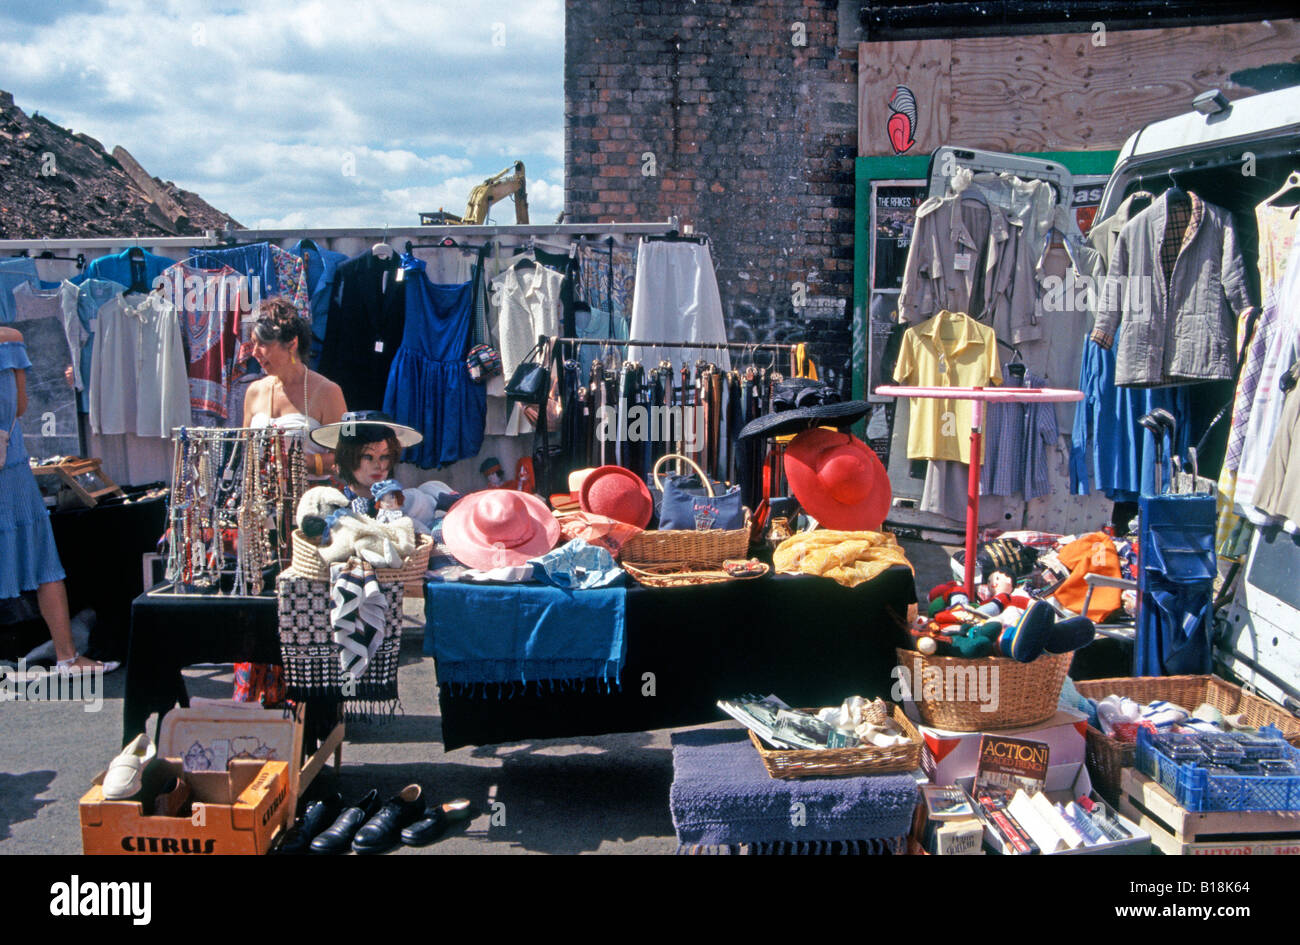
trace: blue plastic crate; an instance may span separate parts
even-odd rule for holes
[[[1158,750],[1151,742],[1151,732],[1139,727],[1135,761],[1138,769],[1158,783],[1188,811],[1259,811],[1300,810],[1300,775],[1271,776],[1235,775],[1213,775],[1205,768],[1192,763],[1179,764]],[[1277,756],[1300,764],[1300,752],[1284,742]],[[1263,732],[1282,738],[1281,733],[1270,726]]]

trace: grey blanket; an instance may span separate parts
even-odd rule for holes
[[[882,852],[886,848],[898,850],[893,841],[908,834],[920,791],[914,778],[907,773],[862,777],[842,777],[781,780],[771,778],[743,728],[696,730],[672,735],[674,778],[670,793],[671,814],[681,847],[723,848],[719,852],[747,844],[757,852]]]

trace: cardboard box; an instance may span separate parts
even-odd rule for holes
[[[232,761],[228,770],[220,772],[183,772],[179,761],[169,760],[161,764],[190,785],[193,814],[187,817],[146,816],[141,801],[105,801],[102,792],[103,773],[97,776],[89,792],[80,801],[80,812],[84,854],[133,854],[263,854],[293,811],[286,762]]]
[[[159,734],[159,757],[182,759],[196,745],[207,747],[218,741],[228,743],[230,759],[243,757],[261,761],[284,761],[289,766],[288,777],[291,796],[296,800],[300,791],[305,706],[298,705],[291,716],[280,709],[264,709],[255,703],[237,703],[230,700],[206,700],[194,699],[190,708],[173,708],[162,719]]]
[[[983,735],[992,734],[1045,743],[1050,749],[1049,762],[1052,766],[1084,764],[1085,759],[1087,718],[1080,713],[1061,709],[1050,720],[1036,725],[1023,728],[991,730],[987,732],[954,732],[918,725],[923,741],[920,766],[932,784],[943,785],[957,783],[959,779],[973,777],[978,767],[980,741]]]
[[[153,816],[139,800],[106,801],[101,788],[106,772],[99,774],[79,804],[85,854],[260,854],[266,852],[278,830],[290,823],[296,806],[303,732],[302,707],[289,717],[280,711],[211,702],[168,711],[160,726],[158,758],[151,767],[149,781],[163,784],[175,776],[189,785],[192,815],[181,817]],[[186,756],[215,765],[211,770],[184,770]]]
[[[1050,801],[1064,803],[1085,795],[1105,809],[1129,834],[1128,839],[1058,851],[1048,855],[1148,855],[1151,850],[1151,836],[1140,826],[1116,811],[1093,789],[1085,764],[1079,763],[1050,766],[1044,791]],[[995,853],[1014,855],[1014,850],[1003,849],[999,835],[995,831],[985,828],[985,846]],[[973,776],[959,779],[958,784],[969,792],[973,782]]]

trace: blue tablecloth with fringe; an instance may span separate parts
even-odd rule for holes
[[[669,793],[672,818],[682,852],[737,852],[742,845],[761,853],[902,853],[902,838],[908,834],[920,791],[913,775],[905,773],[858,777],[830,777],[783,780],[771,778],[744,729],[703,729],[672,734],[674,779]]]
[[[626,655],[625,622],[626,588],[620,587],[574,590],[539,584],[495,585],[428,582],[426,586],[426,625],[424,652],[435,657],[439,684],[457,693],[509,697],[525,691],[543,692],[554,689],[605,690],[619,685]]]

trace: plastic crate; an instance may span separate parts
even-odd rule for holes
[[[1136,755],[1136,768],[1159,784],[1188,811],[1279,811],[1300,810],[1300,775],[1270,776],[1236,775],[1213,775],[1206,769],[1191,762],[1180,764],[1158,750],[1152,743],[1150,730],[1139,728]],[[1282,745],[1277,756],[1300,764],[1300,752],[1289,745]],[[1270,726],[1264,732],[1282,737],[1280,732]]]

